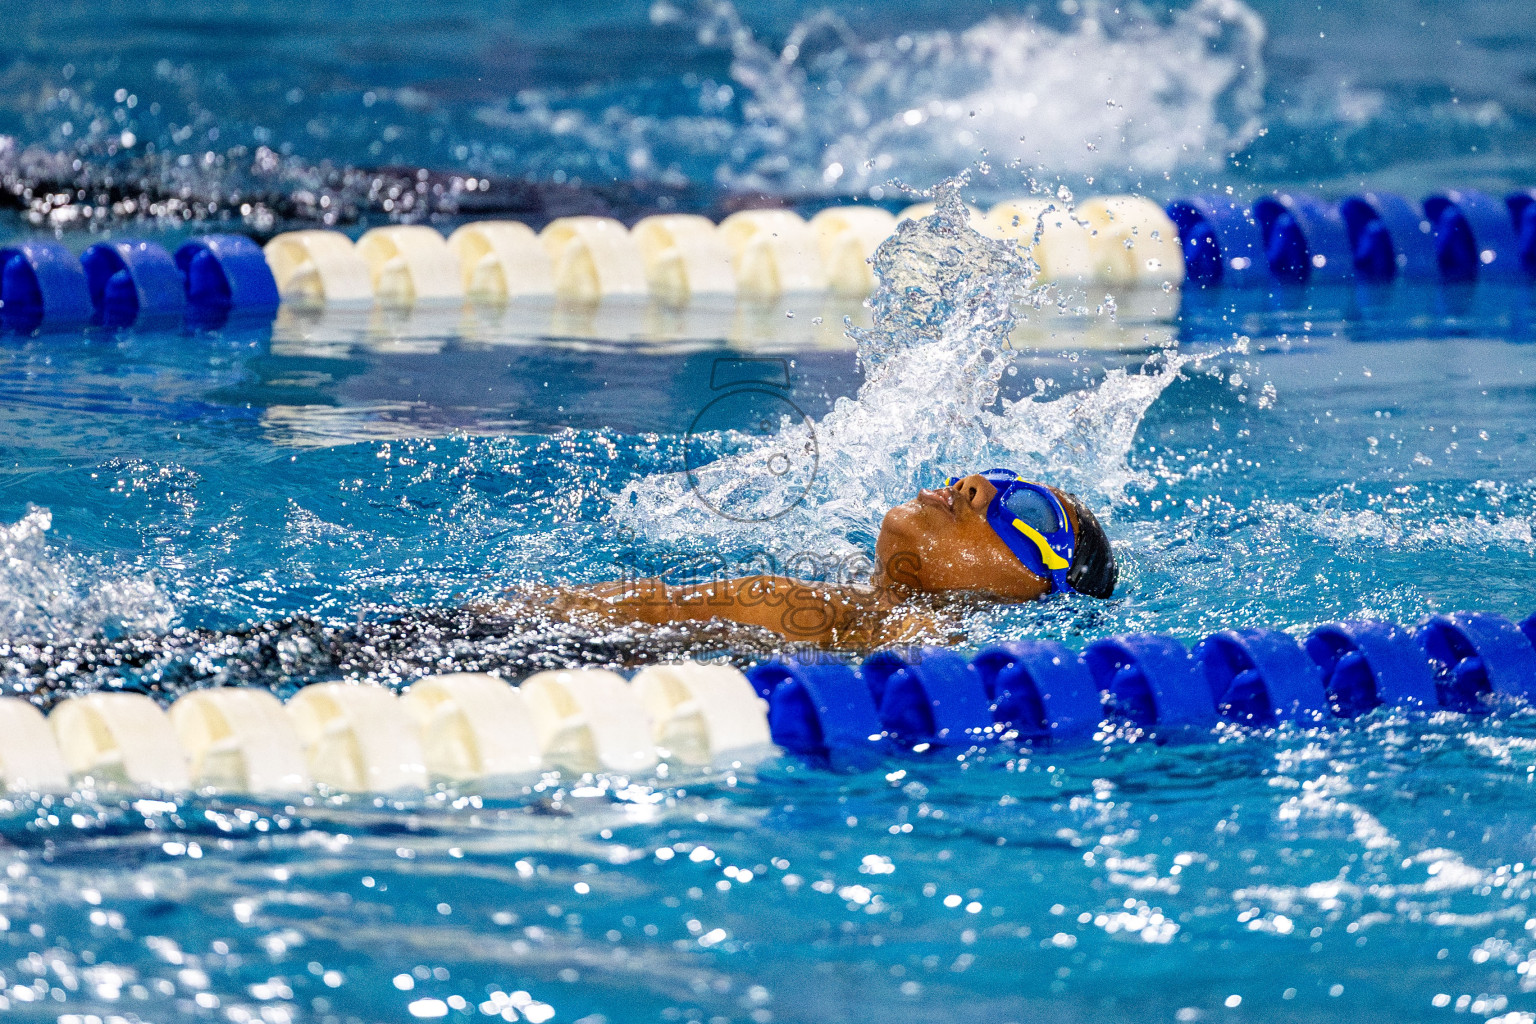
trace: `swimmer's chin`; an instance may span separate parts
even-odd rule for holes
[[[935,535],[940,524],[936,520],[945,514],[914,499],[890,509],[883,519],[876,541],[876,555],[884,582],[888,585],[926,592],[930,588],[922,573],[924,540]]]

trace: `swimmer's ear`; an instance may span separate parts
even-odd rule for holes
[[[1112,595],[1118,580],[1118,569],[1110,542],[1096,516],[1076,494],[1066,493],[1065,497],[1072,506],[1077,518],[1077,525],[1072,563],[1067,574],[1067,581],[1074,591],[1100,599],[1107,599]]]

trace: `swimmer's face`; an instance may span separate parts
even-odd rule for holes
[[[892,509],[883,520],[876,546],[877,556],[889,580],[926,592],[965,591],[982,593],[1007,600],[1033,600],[1051,593],[1050,581],[1027,570],[986,521],[986,513],[997,487],[980,474],[966,477],[947,488],[920,491],[916,498]],[[1076,529],[1076,516],[1069,501],[1062,502]]]

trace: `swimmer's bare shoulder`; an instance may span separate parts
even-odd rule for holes
[[[721,619],[768,630],[792,642],[828,647],[858,649],[923,642],[952,642],[956,623],[950,614],[920,603],[903,587],[814,583],[777,575],[761,575],[674,586],[656,578],[619,580],[578,587],[539,587],[506,594],[501,602],[478,608],[504,614],[516,607],[572,622],[614,626],[636,623],[658,625]]]

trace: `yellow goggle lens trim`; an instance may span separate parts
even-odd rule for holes
[[[1051,570],[1062,570],[1070,568],[1070,564],[1059,555],[1039,532],[1021,520],[1013,519],[1013,526],[1031,540],[1039,549],[1044,565]]]

